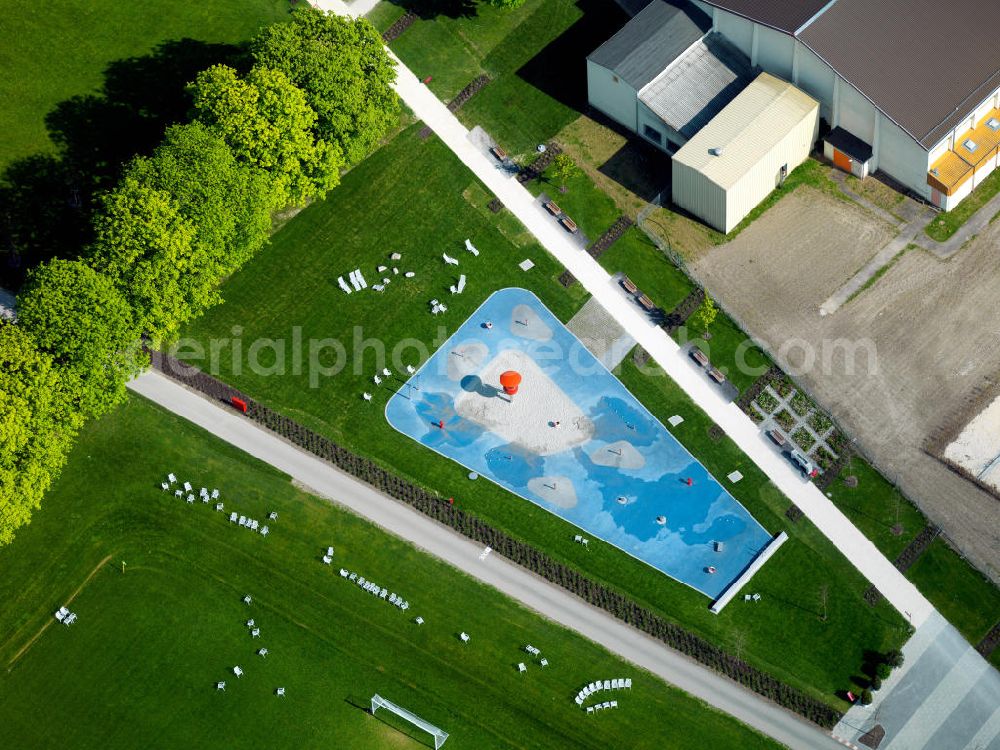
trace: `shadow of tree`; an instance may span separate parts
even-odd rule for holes
[[[37,154],[11,162],[0,179],[0,228],[2,232],[0,282],[17,288],[29,268],[54,257],[77,257],[90,238],[91,219],[97,194],[114,186],[123,168],[134,155],[150,153],[161,139],[167,126],[186,119],[191,100],[184,87],[203,69],[222,62],[244,70],[248,66],[245,50],[233,45],[208,43],[188,38],[164,42],[147,55],[110,62],[104,72],[104,82],[99,93],[76,96],[62,102],[45,116],[45,125],[56,148],[56,154]]]
[[[390,0],[391,3],[415,14],[422,19],[428,20],[440,17],[453,18],[472,18],[478,15],[478,0]]]

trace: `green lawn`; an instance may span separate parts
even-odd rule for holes
[[[860,458],[854,457],[846,465],[839,476],[827,490],[827,494],[837,506],[876,546],[890,560],[894,560],[921,530],[926,523],[926,519],[899,491],[872,467]],[[850,476],[857,477],[857,487],[850,487],[843,481]],[[898,526],[899,534],[893,530]]]
[[[160,43],[188,38],[210,43],[233,43],[249,38],[259,26],[284,17],[289,5],[281,0],[216,0],[210,3],[193,0],[147,0],[141,4],[103,0],[55,0],[30,7],[5,0],[0,17],[0,68],[5,72],[0,81],[0,133],[0,170],[14,159],[54,149],[43,120],[57,105],[73,96],[94,93],[103,85],[105,66],[114,61],[148,54]]]
[[[442,12],[435,15],[433,2],[400,0],[400,5],[415,7],[423,16],[390,46],[420,79],[431,75],[430,88],[446,102],[480,74],[490,75],[492,81],[459,111],[459,117],[466,125],[481,125],[514,155],[532,151],[535,145],[552,137],[587,108],[585,58],[627,21],[625,14],[613,3],[593,0],[530,0],[514,11],[499,10],[482,1],[469,3],[473,14],[453,18]],[[383,28],[389,25],[396,14],[382,9],[374,20]]]
[[[1000,591],[949,547],[941,538],[935,540],[907,572],[907,576],[934,605],[973,645],[977,644],[1000,618]]]
[[[414,127],[353,170],[325,202],[309,207],[274,236],[273,244],[224,286],[225,303],[184,332],[202,345],[231,337],[234,326],[241,327],[244,354],[256,338],[290,339],[299,325],[303,342],[316,337],[338,338],[351,350],[355,341],[380,339],[390,354],[404,340],[412,343],[394,363],[397,368],[428,354],[493,290],[511,285],[528,286],[565,322],[585,299],[578,285],[567,291],[555,280],[561,271],[506,212],[494,216],[484,206],[490,196],[434,137],[421,142]],[[884,649],[900,644],[906,626],[885,604],[873,611],[860,601],[867,584],[846,561],[811,533],[800,546],[796,541],[807,525],[792,528],[793,541],[766,567],[759,584],[771,604],[751,610],[736,604],[717,617],[708,611],[708,599],[608,545],[591,544],[589,552],[573,542],[574,529],[556,517],[488,482],[470,486],[463,468],[393,431],[381,414],[389,393],[373,386],[371,376],[382,367],[373,341],[360,357],[349,356],[342,372],[310,386],[307,370],[270,374],[232,367],[231,347],[223,346],[217,365],[220,376],[276,409],[444,496],[454,496],[461,506],[604,583],[620,589],[664,616],[734,650],[743,639],[742,655],[750,661],[841,709],[835,691],[850,688],[865,649]],[[719,475],[738,467],[750,478],[739,485],[741,499],[769,530],[778,531],[786,502],[732,447],[719,462],[719,445],[695,445],[696,453]],[[413,281],[394,280],[383,294],[342,294],[335,278],[361,266],[372,283],[372,267],[394,251],[402,253],[399,269],[418,273]],[[828,584],[837,610],[821,623],[817,591]],[[469,275],[468,288],[458,297],[446,290],[460,271]],[[663,416],[658,403],[666,383],[653,390],[635,390]],[[428,299],[439,297],[451,308],[443,317],[429,315]],[[483,251],[475,260],[460,247],[467,236]],[[439,258],[444,250],[461,259],[459,269],[445,266]],[[530,256],[538,266],[524,274],[515,263]],[[700,412],[687,402],[685,411],[694,425]],[[363,402],[362,391],[375,391],[375,404]]]
[[[688,326],[683,326],[673,333],[673,338],[682,344],[690,342],[702,349],[709,357],[713,365],[719,368],[731,383],[742,392],[767,371],[771,364],[770,358],[721,310],[715,320],[708,328],[710,339],[706,340],[701,333]]]
[[[925,231],[931,238],[940,242],[946,241],[968,221],[971,217],[1000,191],[1000,172],[994,172],[953,210],[941,213],[925,227]]]
[[[693,290],[693,284],[638,227],[633,226],[599,258],[599,263],[611,274],[621,272],[626,274],[656,305],[669,312]]]
[[[563,185],[552,176],[551,166],[539,179],[533,180],[525,184],[526,188],[535,195],[547,194],[579,227],[592,243],[608,229],[622,213],[612,199],[598,188],[584,172],[580,171],[566,179]]]
[[[382,713],[374,719],[363,709],[376,691],[450,731],[449,748],[611,748],[625,735],[636,748],[707,746],[777,748],[775,744],[585,640],[524,609],[496,592],[327,502],[296,489],[285,476],[135,396],[129,404],[86,428],[63,475],[30,525],[0,555],[4,575],[0,580],[0,690],[5,696],[0,713],[6,747],[349,747],[354,749],[428,746],[428,737]],[[227,508],[261,519],[272,509],[280,514],[267,539],[235,526],[209,505],[184,503],[157,487],[169,470],[196,484],[220,488]],[[593,678],[633,676],[633,691],[618,696],[620,708],[589,719],[571,697]],[[404,595],[413,607],[406,614],[336,575],[341,565]],[[54,623],[52,612],[69,601],[79,620],[69,628]],[[519,649],[530,641],[551,663],[543,670]],[[318,559],[328,544],[336,548],[334,565],[326,568]],[[243,622],[252,616],[262,633],[254,641]],[[466,646],[455,635],[462,630],[473,636]],[[522,660],[531,666],[522,676],[514,666]],[[246,672],[239,680],[229,671],[236,664]],[[216,680],[227,680],[226,692],[215,692]],[[286,687],[285,699],[273,697],[277,686]],[[254,653],[261,645],[269,649],[266,659]]]

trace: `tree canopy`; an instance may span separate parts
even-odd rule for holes
[[[103,196],[102,207],[95,222],[95,241],[91,248],[89,262],[108,276],[130,303],[139,329],[157,341],[172,339],[181,323],[192,318],[201,307],[199,277],[193,270],[197,257],[194,244],[197,231],[191,221],[182,216],[176,203],[167,192],[140,184],[136,179],[127,176],[115,190]]]
[[[290,22],[270,25],[251,41],[251,52],[257,65],[282,71],[292,82],[306,93],[307,100],[318,116],[316,127],[319,136],[327,141],[338,144],[348,165],[355,165],[376,147],[380,140],[398,120],[399,110],[398,98],[392,86],[396,76],[395,67],[377,31],[366,18],[349,19],[301,4],[292,11]]]
[[[274,191],[275,208],[305,205],[308,199],[322,196],[339,183],[339,171],[344,165],[340,147],[315,136],[314,129],[318,116],[307,101],[305,93],[291,82],[283,72],[255,66],[242,80],[231,67],[216,65],[202,72],[191,87],[196,117],[217,131],[229,146],[237,159],[253,168],[266,171]]]
[[[125,383],[145,364],[139,345],[139,333],[131,306],[109,278],[80,261],[55,259],[32,270],[18,299],[18,322],[32,335],[37,347],[52,357],[67,385],[71,385],[83,416],[87,418],[101,415],[126,398]]]
[[[491,5],[498,8],[506,10],[511,10],[519,7],[524,4],[525,0],[488,0]]]
[[[58,372],[50,357],[39,350],[29,334],[19,325],[0,322],[0,545],[9,543],[18,528],[29,522],[32,510],[38,507],[42,497],[61,469],[82,420],[74,404],[70,403]]]

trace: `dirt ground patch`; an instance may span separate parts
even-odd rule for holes
[[[1000,223],[994,224],[954,258],[943,263],[924,251],[907,252],[880,280],[830,316],[820,317],[819,305],[893,237],[895,230],[865,210],[803,187],[777,205],[732,242],[710,250],[691,266],[692,272],[782,366],[789,370],[858,442],[859,446],[983,572],[1000,583],[1000,503],[923,451],[929,437],[963,408],[973,390],[995,379],[1000,369],[1000,317],[995,314],[1000,296],[1000,265],[996,261],[1000,237]]]
[[[597,120],[583,115],[562,130],[555,139],[601,190],[611,197],[622,212],[634,219],[645,206],[670,186],[670,160],[668,156],[625,135]],[[721,236],[700,222],[664,208],[658,208],[647,218],[646,227],[684,255],[693,257],[713,246]]]

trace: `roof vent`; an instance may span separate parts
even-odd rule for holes
[[[714,147],[709,149],[709,153],[714,156],[721,156],[723,153],[723,147]]]
[[[1000,120],[992,116],[986,123],[988,128],[994,131],[1000,130]]]
[[[974,153],[977,150],[978,146],[974,141],[970,139],[966,139],[963,143],[963,147],[967,149],[970,153]]]

